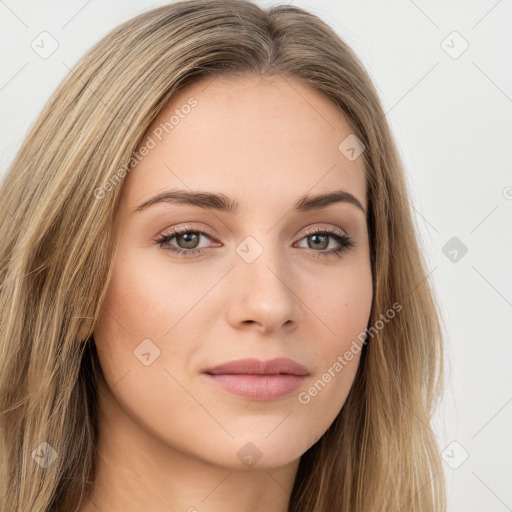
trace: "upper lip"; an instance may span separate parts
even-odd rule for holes
[[[284,374],[304,376],[309,374],[308,369],[290,358],[277,358],[263,361],[253,358],[248,358],[228,362],[217,366],[206,369],[203,373],[214,374],[242,374],[265,375],[271,375]]]

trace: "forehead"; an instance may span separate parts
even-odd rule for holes
[[[207,190],[238,198],[243,207],[245,199],[259,198],[259,206],[293,202],[296,198],[307,193],[319,193],[342,188],[354,194],[366,208],[366,188],[362,158],[351,161],[339,150],[340,143],[353,132],[345,116],[328,98],[298,81],[282,77],[245,76],[241,77],[207,78],[186,87],[173,96],[151,125],[142,140],[141,146],[151,147],[124,180],[123,200],[131,209],[152,195],[168,188],[186,188],[192,190]]]

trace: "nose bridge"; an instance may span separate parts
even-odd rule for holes
[[[276,239],[274,232],[268,232],[258,235],[250,235],[240,242],[236,248],[237,257],[235,267],[235,278],[238,284],[235,294],[231,298],[232,312],[237,311],[230,319],[235,322],[241,322],[254,321],[264,326],[266,330],[272,330],[278,328],[291,320],[298,320],[298,309],[297,298],[293,290],[293,278],[291,274],[291,268],[287,264],[286,252]]]
[[[283,282],[286,278],[289,268],[286,264],[286,252],[272,232],[255,235],[248,235],[236,248],[236,253],[241,261],[237,261],[237,266],[241,268],[240,272],[247,275],[247,279],[253,279],[266,285],[271,285],[275,281],[280,282],[279,286],[284,286]]]

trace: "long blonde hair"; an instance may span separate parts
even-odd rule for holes
[[[26,511],[76,511],[94,478],[97,425],[96,383],[101,371],[91,336],[111,274],[115,252],[113,221],[122,188],[122,182],[97,199],[95,191],[121,175],[156,115],[179,89],[203,77],[249,74],[275,75],[298,80],[328,97],[349,121],[356,136],[363,142],[368,205],[368,222],[374,292],[369,326],[374,326],[382,313],[398,302],[403,308],[383,329],[375,329],[363,350],[355,381],[343,409],[323,437],[302,456],[289,504],[289,512],[445,511],[444,477],[436,440],[429,423],[442,389],[442,325],[413,221],[402,164],[373,83],[355,54],[325,22],[300,8],[285,5],[264,9],[244,0],[184,0],[143,13],[114,29],[82,58],[53,94],[25,139],[0,188],[0,228],[0,400],[1,512]],[[51,464],[35,464],[43,456],[58,456]]]

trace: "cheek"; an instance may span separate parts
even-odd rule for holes
[[[148,344],[147,340],[151,340],[158,349],[160,343],[160,332],[170,328],[172,319],[165,315],[163,303],[170,292],[164,293],[161,283],[153,272],[147,271],[148,267],[134,252],[130,253],[120,246],[114,269],[94,332],[94,338],[104,375],[109,384],[114,385],[125,374],[142,365],[136,358],[137,348],[143,343]],[[152,358],[157,355],[158,350],[153,348]]]
[[[171,265],[164,254],[155,258],[155,250],[124,247],[120,244],[113,272],[94,333],[94,337],[103,372],[108,383],[114,385],[129,372],[131,376],[142,369],[182,367],[195,351],[195,345],[191,341],[195,335],[190,326],[197,328],[199,320],[196,307],[217,278],[211,273],[202,277]],[[141,377],[141,384],[147,383],[146,377]],[[143,366],[148,360],[153,362],[147,367]]]
[[[351,272],[346,272],[337,280],[329,285],[323,294],[317,294],[314,311],[323,327],[321,331],[324,335],[318,336],[318,323],[313,331],[314,349],[317,363],[311,380],[298,397],[298,403],[316,417],[321,419],[323,426],[318,430],[326,429],[341,409],[352,386],[359,364],[363,342],[371,311],[372,295],[372,284],[370,265],[353,268]]]
[[[120,248],[113,273],[103,305],[102,317],[98,324],[99,331],[107,324],[118,323],[112,327],[121,329],[121,337],[128,337],[134,341],[146,338],[162,338],[186,313],[190,307],[189,303],[197,302],[204,292],[191,280],[189,274],[178,269],[170,269],[163,254],[158,258],[149,258],[148,255],[154,256],[154,250],[143,249],[139,250]]]
[[[312,303],[314,308],[313,313],[319,318],[319,323],[323,325],[319,353],[323,360],[327,355],[331,358],[340,351],[344,351],[366,328],[370,317],[373,291],[371,270],[369,265],[354,265],[344,270],[336,277],[322,281],[323,289],[317,288]]]

